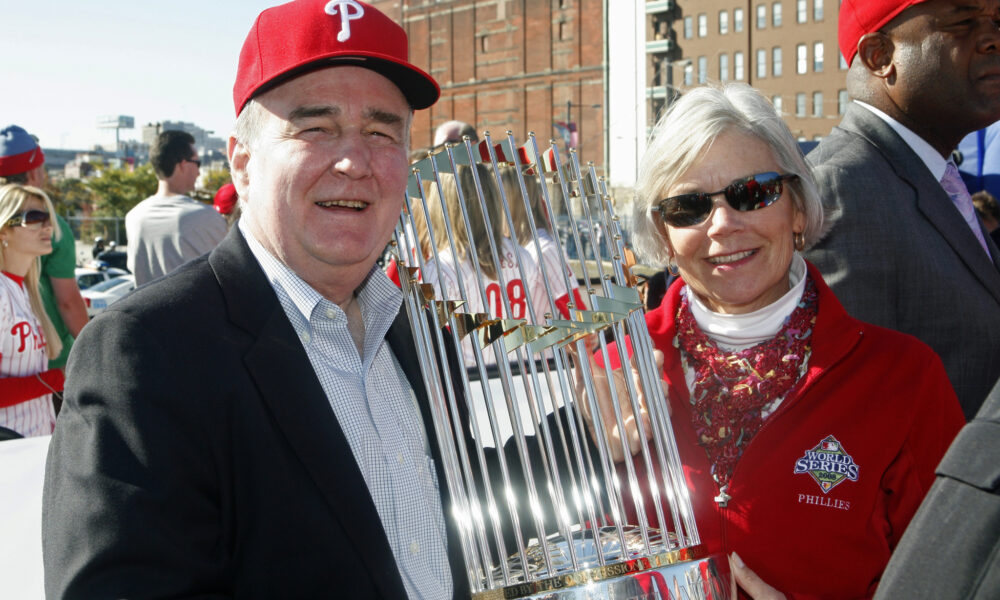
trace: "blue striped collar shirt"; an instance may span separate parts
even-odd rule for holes
[[[238,227],[269,281],[306,352],[361,471],[385,531],[410,599],[442,599],[452,597],[452,583],[447,553],[445,525],[433,460],[429,454],[426,435],[413,391],[384,337],[401,307],[402,293],[376,265],[356,294],[365,327],[362,356],[349,331],[345,313],[310,286],[260,244],[241,220]]]

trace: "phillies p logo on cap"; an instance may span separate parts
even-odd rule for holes
[[[334,15],[341,14],[341,29],[337,36],[337,40],[341,42],[347,41],[350,37],[350,21],[354,19],[360,19],[364,14],[364,7],[354,0],[332,0],[326,6],[325,11],[329,14]]]

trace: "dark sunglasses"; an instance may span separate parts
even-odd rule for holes
[[[655,209],[666,223],[675,227],[687,227],[696,225],[705,221],[713,210],[713,197],[722,194],[733,209],[743,212],[752,211],[770,206],[781,197],[783,190],[782,182],[797,179],[796,174],[781,174],[774,172],[766,172],[749,176],[734,182],[719,191],[710,193],[692,193],[669,197],[659,202]]]
[[[28,210],[21,214],[11,218],[6,222],[6,226],[22,226],[27,227],[39,224],[46,225],[50,223],[50,215],[47,211],[35,210]]]
[[[187,162],[190,162],[196,164],[200,170],[200,168],[202,163],[200,159],[183,159]]]

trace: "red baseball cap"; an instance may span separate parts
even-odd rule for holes
[[[841,52],[849,66],[857,52],[857,46],[860,38],[867,34],[876,32],[898,15],[911,6],[922,3],[927,0],[843,0],[840,8],[838,26],[838,40]]]
[[[354,65],[374,70],[397,85],[413,109],[422,109],[431,106],[439,97],[440,89],[436,81],[427,73],[408,62],[408,39],[403,28],[371,5],[355,0],[295,0],[266,10],[258,16],[245,41],[240,56],[234,92],[234,102],[237,116],[253,96],[309,71],[333,65]]]
[[[227,183],[219,188],[215,194],[213,204],[215,209],[222,215],[227,215],[231,213],[238,201],[238,195],[233,183]]]

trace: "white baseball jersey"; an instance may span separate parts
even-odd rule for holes
[[[433,284],[441,299],[452,300],[461,299],[458,277],[462,280],[469,302],[461,311],[472,313],[485,312],[494,317],[525,319],[533,323],[542,323],[542,317],[549,309],[538,264],[530,253],[507,238],[503,238],[500,249],[500,273],[505,284],[503,288],[498,280],[484,278],[483,282],[489,307],[485,309],[475,269],[467,260],[458,266],[449,249],[439,253],[439,262],[432,259],[426,264],[422,276],[422,281]],[[474,365],[474,356],[471,344],[467,339],[462,342],[464,360],[467,365]],[[488,350],[482,352],[488,364],[495,363],[494,351]],[[533,318],[528,309],[528,294],[539,318]],[[515,260],[520,262],[529,281],[523,281]],[[511,311],[509,315],[504,309],[504,296],[509,300]],[[440,287],[443,279],[444,290]]]
[[[553,314],[553,318],[569,319],[569,314],[567,305],[570,300],[569,292],[566,285],[567,278],[562,275],[564,261],[560,257],[563,251],[560,246],[556,243],[547,230],[539,229],[538,234],[541,250],[541,256],[538,255],[538,249],[533,241],[529,242],[525,249],[542,268],[549,281],[549,287],[556,305],[557,313],[552,313],[550,304],[547,297],[544,285],[533,291],[534,304],[536,311],[542,315],[549,313]],[[575,278],[567,263],[566,270],[573,290],[576,291],[577,287]],[[573,301],[577,309],[584,307],[582,298],[577,292]]]
[[[37,374],[48,370],[48,360],[45,337],[40,323],[31,309],[27,293],[22,284],[4,275],[0,275],[0,377],[19,377]],[[0,425],[18,432],[26,437],[48,435],[53,432],[55,417],[51,394],[44,395],[0,410]]]

